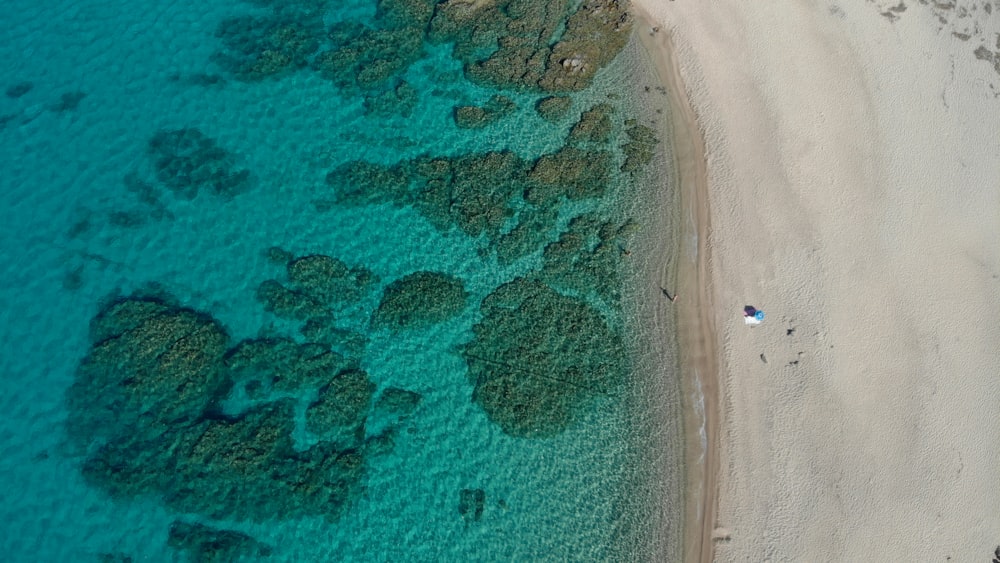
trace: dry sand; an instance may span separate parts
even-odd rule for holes
[[[691,467],[687,561],[988,561],[1000,539],[1000,303],[1000,5],[987,14],[984,2],[936,3],[868,1],[864,2],[634,0],[648,45],[659,52],[661,80],[675,85],[674,138],[682,173],[682,212],[687,228],[679,287],[682,359],[687,375],[699,377],[704,392],[709,446],[703,466]],[[750,329],[741,319],[744,305],[753,305],[768,313],[763,325]]]

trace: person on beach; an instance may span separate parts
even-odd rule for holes
[[[671,295],[665,288],[661,287],[661,291],[665,297],[666,296],[671,302],[676,302],[678,295],[675,293],[672,297]]]

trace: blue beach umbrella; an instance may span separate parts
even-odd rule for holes
[[[763,311],[759,310],[757,310],[754,315],[757,320],[759,321],[763,321],[765,315]]]

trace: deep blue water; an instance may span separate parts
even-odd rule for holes
[[[461,349],[480,319],[479,302],[500,285],[539,267],[541,251],[508,265],[500,265],[482,238],[437,228],[412,207],[393,205],[337,206],[324,177],[339,164],[358,159],[388,165],[425,155],[449,156],[506,149],[527,160],[559,148],[579,113],[615,91],[616,136],[634,108],[622,93],[621,80],[634,70],[616,63],[604,70],[590,90],[575,94],[569,116],[554,124],[541,119],[533,108],[540,94],[504,90],[519,109],[484,129],[459,129],[452,118],[454,105],[483,104],[497,91],[468,82],[448,45],[425,45],[425,55],[403,73],[418,95],[410,115],[369,113],[360,93],[345,91],[307,69],[253,82],[233,78],[212,59],[221,42],[214,32],[226,17],[266,12],[261,6],[229,2],[126,3],[103,0],[64,1],[45,5],[15,0],[0,15],[6,38],[0,45],[0,101],[0,155],[4,172],[0,178],[0,410],[0,561],[98,561],[106,553],[141,561],[185,560],[166,542],[173,521],[200,522],[249,534],[273,549],[269,561],[613,560],[649,557],[650,528],[659,525],[651,496],[658,473],[640,465],[663,455],[644,451],[641,408],[642,378],[627,376],[622,387],[593,399],[567,430],[543,439],[507,435],[474,401]],[[296,322],[269,314],[255,296],[261,282],[284,275],[265,250],[277,246],[296,256],[324,254],[374,271],[381,287],[414,271],[439,271],[463,280],[470,305],[449,321],[417,331],[370,330],[367,321],[379,293],[341,312],[341,326],[369,336],[361,365],[379,390],[394,386],[420,393],[423,401],[401,427],[391,453],[368,461],[361,494],[334,523],[317,517],[282,518],[261,522],[179,513],[153,494],[119,498],[83,479],[83,453],[68,440],[66,396],[91,345],[91,319],[117,296],[167,294],[183,306],[209,314],[224,326],[233,342],[257,336],[296,335]],[[246,189],[230,197],[202,189],[189,200],[159,182],[149,142],[158,132],[194,127],[229,153],[232,165],[251,172]],[[630,176],[616,174],[606,198],[565,203],[558,209],[560,229],[578,212],[629,213],[636,193]],[[324,14],[324,22],[371,20],[374,2],[354,0]],[[460,490],[485,491],[480,518],[460,514]],[[628,316],[603,308],[602,312],[634,353]]]

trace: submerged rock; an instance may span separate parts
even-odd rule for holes
[[[481,307],[482,320],[473,327],[474,339],[461,350],[469,369],[468,376],[474,387],[472,399],[482,407],[488,417],[508,434],[525,437],[546,437],[562,432],[571,424],[576,413],[596,397],[618,386],[625,372],[625,357],[621,336],[611,329],[594,308],[581,300],[562,295],[541,282],[519,278],[501,286],[483,300]]]
[[[329,304],[336,304],[356,301],[362,297],[372,284],[377,283],[377,277],[367,268],[350,268],[341,260],[323,255],[312,255],[295,259],[288,264],[288,274],[291,281],[296,285],[297,289],[317,301]]]
[[[306,409],[306,426],[309,431],[318,435],[325,435],[339,429],[354,429],[362,424],[370,408],[375,386],[366,373],[359,369],[348,369],[337,374],[319,391],[318,398]]]
[[[150,154],[153,159],[157,178],[162,184],[181,197],[192,199],[203,189],[208,189],[217,195],[232,196],[244,192],[250,186],[250,171],[237,168],[233,154],[217,145],[216,141],[206,136],[196,128],[184,128],[173,130],[164,130],[157,133],[151,138],[148,145]]]
[[[493,95],[488,102],[481,107],[477,106],[456,106],[454,112],[454,118],[457,126],[463,128],[481,128],[500,120],[516,110],[516,105],[511,99],[504,96]]]
[[[544,155],[537,160],[528,177],[535,183],[524,195],[527,202],[537,205],[551,205],[562,196],[574,200],[602,196],[610,183],[609,170],[611,155],[608,151],[593,150],[589,151],[570,146],[565,146],[556,152]]]
[[[256,295],[257,300],[263,305],[265,310],[273,313],[279,317],[297,320],[304,320],[314,317],[323,316],[329,313],[329,309],[325,303],[304,292],[287,288],[281,283],[276,280],[265,280],[258,288]]]
[[[429,26],[428,39],[437,42],[454,42],[454,54],[465,62],[466,75],[474,81],[506,88],[528,88],[549,91],[577,91],[588,86],[595,73],[614,58],[626,43],[632,27],[627,2],[618,0],[588,0],[569,12],[567,3],[560,0],[542,0],[531,2],[512,0],[498,0],[494,2],[443,2],[438,4]],[[558,36],[558,41],[553,45],[551,39]],[[491,53],[483,59],[483,53]]]
[[[312,515],[335,520],[360,493],[365,469],[364,453],[321,443],[305,450],[296,450],[292,439],[295,405],[291,399],[260,404],[238,414],[225,414],[219,405],[232,385],[230,373],[270,373],[289,369],[296,376],[335,373],[342,360],[323,346],[279,341],[248,342],[227,354],[228,336],[220,324],[208,315],[151,298],[127,298],[108,304],[92,323],[93,342],[67,395],[68,410],[67,435],[85,458],[81,466],[86,481],[117,498],[131,499],[151,494],[175,510],[217,518],[261,521]],[[283,376],[271,384],[278,387],[286,380]]]
[[[655,147],[659,142],[654,131],[650,128],[631,121],[627,124],[626,133],[629,140],[622,146],[626,158],[620,169],[624,172],[634,173],[651,162],[654,156]]]
[[[467,305],[468,295],[460,279],[445,274],[434,272],[415,272],[395,281],[385,288],[380,304],[372,317],[372,326],[377,327],[386,327],[396,330],[407,328],[418,328],[442,322],[460,313]]]
[[[251,339],[242,341],[226,354],[225,361],[233,376],[243,380],[259,380],[273,390],[279,392],[287,392],[319,387],[326,384],[330,378],[341,370],[353,365],[354,360],[332,351],[325,345],[314,343],[301,344],[286,338],[274,338],[270,339]]]
[[[189,523],[175,520],[170,526],[167,544],[176,550],[186,552],[190,560],[197,563],[227,563],[249,558],[271,556],[272,548],[248,535],[237,531],[216,528],[197,523]]]
[[[572,99],[567,96],[549,96],[538,101],[535,107],[537,112],[542,118],[551,123],[555,123],[560,121],[567,116],[572,105]]]
[[[582,114],[579,121],[574,125],[569,134],[569,141],[574,143],[587,142],[603,143],[609,139],[612,132],[612,126],[611,117],[614,111],[613,107],[608,104],[599,104]]]

